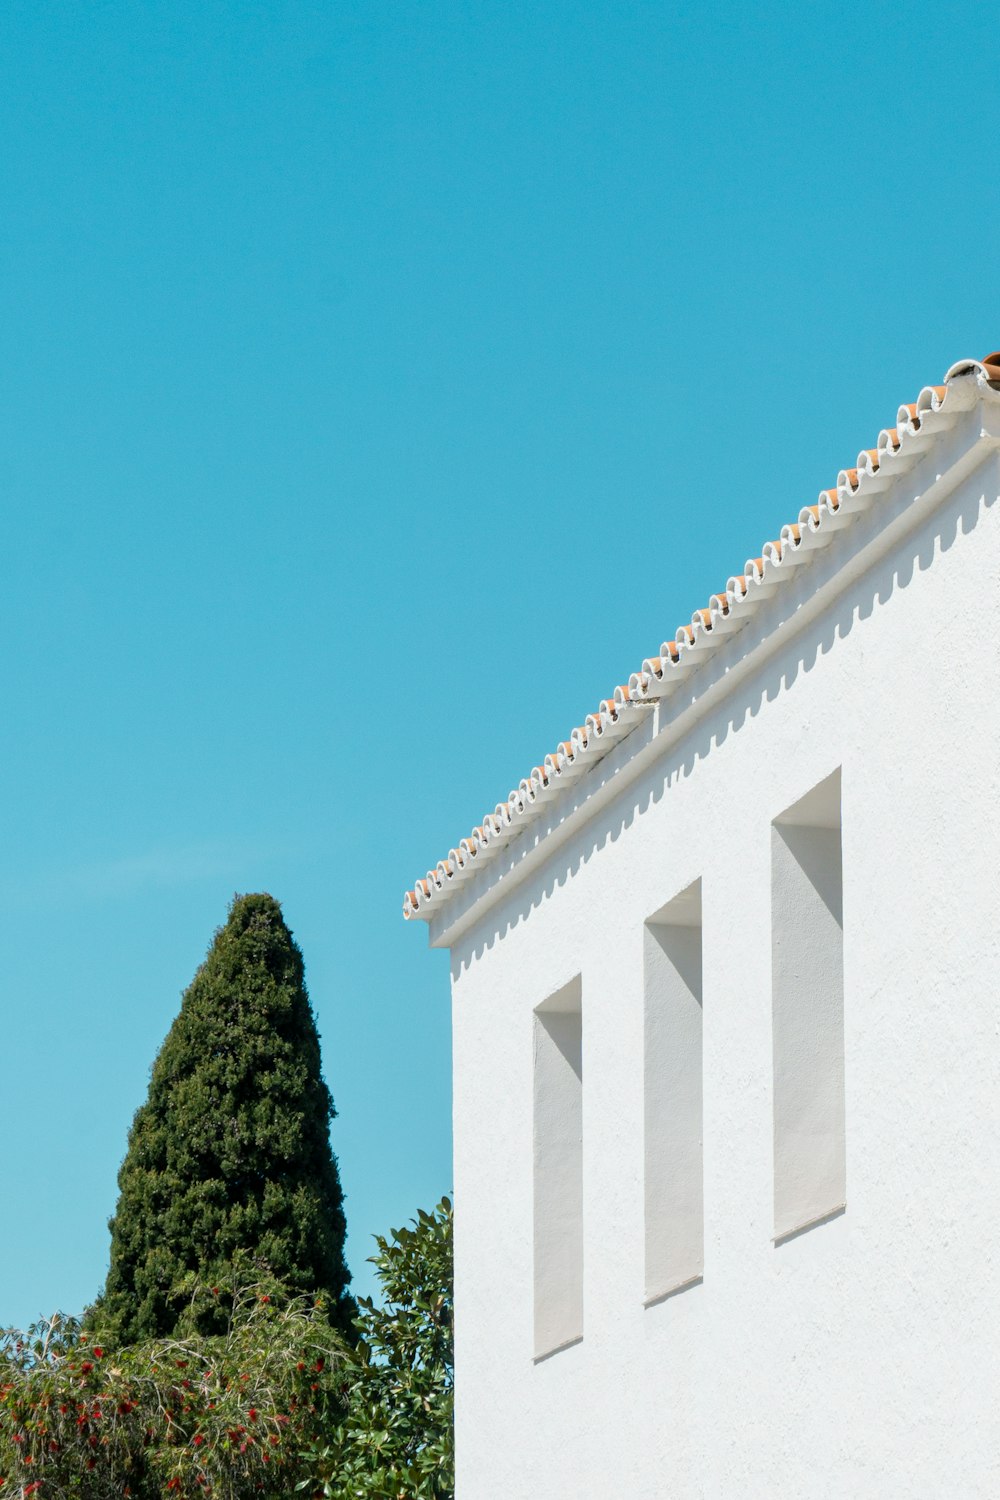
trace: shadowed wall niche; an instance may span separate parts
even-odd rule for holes
[[[540,1358],[580,1339],[583,1332],[583,1195],[582,994],[579,976],[540,1005],[534,1013],[534,1312],[535,1358]]]
[[[644,1186],[645,1208],[645,1299],[648,1305],[701,1279],[703,1268],[702,924],[701,883],[699,879],[644,923]]]
[[[841,1210],[846,1200],[841,802],[841,780],[839,769],[786,811],[772,824],[772,1014],[773,1042],[774,1224],[776,1242]]]

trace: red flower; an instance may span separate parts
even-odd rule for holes
[[[249,1420],[252,1422],[256,1422],[258,1414],[257,1408],[250,1408],[248,1414]]]
[[[99,1360],[103,1358],[104,1351],[103,1347],[95,1346],[93,1350],[95,1358]]]
[[[85,1375],[90,1373],[93,1369],[93,1364],[89,1361],[84,1361],[81,1365],[81,1373]]]
[[[193,1438],[193,1442],[195,1446],[201,1446],[204,1442],[204,1437],[201,1433],[197,1433]]]
[[[265,1294],[260,1297],[260,1302],[264,1304],[270,1303],[271,1299],[269,1295]]]
[[[319,1374],[325,1369],[325,1359],[321,1356],[316,1360],[315,1369]]]

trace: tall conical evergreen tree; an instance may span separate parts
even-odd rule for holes
[[[302,955],[284,920],[278,902],[266,893],[236,897],[189,989],[153,1067],[147,1101],[136,1113],[118,1180],[120,1195],[112,1229],[111,1261],[106,1286],[91,1314],[105,1336],[127,1342],[174,1333],[182,1320],[184,1300],[171,1295],[191,1272],[206,1282],[223,1281],[235,1257],[247,1252],[297,1291],[327,1294],[335,1319],[349,1308],[342,1190],[328,1135],[334,1104],[321,1075],[319,1039],[305,985]]]

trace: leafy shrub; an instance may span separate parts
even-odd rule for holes
[[[378,1254],[372,1257],[382,1288],[382,1301],[359,1298],[358,1341],[345,1366],[347,1413],[332,1442],[316,1449],[314,1474],[298,1483],[301,1490],[317,1484],[316,1493],[344,1500],[449,1500],[454,1494],[454,1398],[452,1205],[445,1197],[432,1213],[421,1211],[412,1228],[395,1229],[389,1239],[377,1235]]]

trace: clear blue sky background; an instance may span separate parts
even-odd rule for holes
[[[448,959],[399,918],[402,891],[767,539],[955,359],[1000,345],[997,275],[1000,167],[994,124],[998,14],[989,4],[670,5],[665,3],[224,3],[9,0],[0,19],[0,702],[0,1000],[3,1044],[0,1323],[85,1304],[103,1280],[117,1167],[150,1064],[234,890],[272,890],[302,945],[339,1116],[333,1134],[348,1198],[351,1260],[362,1288],[371,1236],[450,1189]]]

